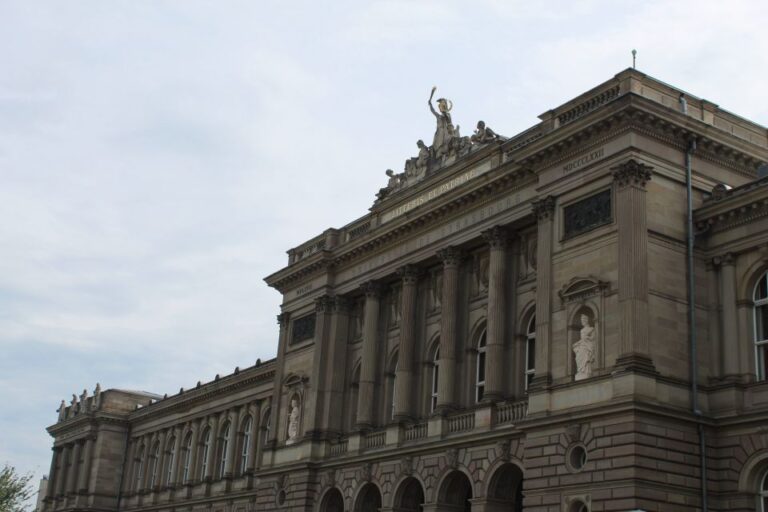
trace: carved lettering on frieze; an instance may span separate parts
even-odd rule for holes
[[[591,162],[599,159],[604,156],[604,148],[600,148],[569,162],[563,166],[563,171],[568,172],[579,168]]]

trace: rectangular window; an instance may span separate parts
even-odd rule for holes
[[[316,316],[314,313],[297,319],[293,323],[291,343],[293,344],[310,339],[314,338],[316,321]]]
[[[564,238],[570,238],[611,222],[612,218],[611,191],[612,190],[608,189],[567,206],[563,209],[564,221]]]

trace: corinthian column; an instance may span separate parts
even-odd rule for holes
[[[483,237],[489,244],[489,277],[488,292],[486,348],[486,382],[483,400],[489,402],[501,400],[504,396],[504,353],[506,298],[506,256],[507,234],[503,228],[496,226],[482,233]]]
[[[437,412],[444,414],[457,407],[455,391],[457,382],[456,375],[457,328],[458,310],[458,292],[459,270],[462,257],[461,251],[454,247],[447,247],[436,253],[443,263],[440,342],[440,358],[439,363]]]
[[[398,352],[398,360],[395,375],[395,396],[394,419],[398,421],[407,421],[413,419],[414,372],[415,368],[414,359],[414,352],[416,332],[416,299],[419,269],[412,265],[406,265],[398,270],[398,274],[402,279],[400,340]]]
[[[651,167],[632,159],[612,169],[616,190],[616,211],[618,230],[618,297],[620,316],[620,351],[616,363],[619,368],[646,371],[654,371],[653,364],[649,354],[648,315],[648,238],[646,204],[646,184],[651,178]]]
[[[536,261],[536,334],[535,357],[535,374],[528,391],[532,391],[548,386],[551,381],[551,325],[552,275],[552,244],[555,203],[555,198],[550,195],[532,203],[533,211],[538,221]]]
[[[373,427],[374,394],[376,365],[376,346],[378,327],[380,296],[381,288],[378,283],[370,281],[361,286],[366,296],[364,318],[362,350],[362,356],[356,424],[358,428],[364,429]]]

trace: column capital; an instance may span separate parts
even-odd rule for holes
[[[415,284],[417,281],[421,273],[421,269],[416,266],[411,264],[407,264],[397,269],[397,274],[402,280],[404,284]]]
[[[316,312],[321,313],[331,313],[335,302],[334,297],[329,295],[324,295],[315,299],[315,308]]]
[[[551,220],[554,216],[555,204],[555,196],[550,195],[532,202],[532,211],[539,221]]]
[[[382,285],[378,281],[370,280],[360,285],[360,289],[362,290],[366,297],[371,298],[375,298],[379,297],[382,292]]]
[[[277,315],[277,321],[280,326],[287,326],[288,323],[290,318],[290,313],[288,312],[283,312]]]
[[[617,185],[622,188],[631,185],[638,186],[644,188],[646,184],[651,178],[653,167],[644,164],[633,159],[631,159],[615,167],[611,168],[613,178]]]
[[[489,244],[491,248],[501,248],[505,247],[509,237],[508,231],[504,228],[500,226],[495,226],[480,233],[485,241]]]
[[[333,311],[337,313],[341,312],[345,313],[349,312],[353,304],[353,301],[347,297],[338,295],[333,297]]]
[[[437,256],[442,262],[444,266],[456,266],[460,263],[464,256],[463,251],[453,246],[449,246],[444,248],[437,251]]]

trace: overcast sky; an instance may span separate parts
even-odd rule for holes
[[[285,251],[329,227],[340,227],[367,212],[390,167],[400,172],[405,158],[416,155],[416,139],[431,141],[435,122],[426,105],[431,85],[454,103],[453,118],[466,136],[479,118],[501,134],[512,135],[536,123],[538,115],[608,79],[631,64],[631,48],[638,49],[638,69],[767,126],[768,1],[533,2],[529,1],[435,2],[91,1],[0,1],[0,405],[0,460],[40,477],[48,471],[52,441],[44,429],[55,421],[58,402],[95,385],[170,393],[275,355],[280,296],[261,280],[287,263]]]

